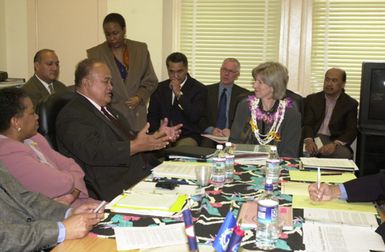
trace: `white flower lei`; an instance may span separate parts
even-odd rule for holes
[[[265,145],[269,143],[273,140],[277,140],[277,138],[279,139],[278,131],[284,118],[285,113],[288,102],[286,99],[279,100],[279,104],[276,112],[273,114],[274,120],[269,132],[265,135],[264,134],[260,134],[257,122],[257,114],[261,112],[258,106],[260,99],[256,98],[255,96],[251,96],[250,98],[249,96],[249,106],[251,114],[251,117],[250,122],[251,128],[256,138],[261,145]]]

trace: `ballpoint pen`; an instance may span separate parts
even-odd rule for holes
[[[317,189],[319,190],[320,189],[321,179],[321,174],[320,167],[317,167]]]

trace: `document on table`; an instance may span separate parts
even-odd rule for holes
[[[281,193],[284,194],[298,195],[307,196],[309,195],[308,190],[308,186],[311,184],[309,183],[287,181],[289,182],[282,182],[281,185]]]
[[[331,172],[321,172],[321,182],[330,183],[343,183],[350,180],[354,179],[357,177],[353,174],[355,173],[347,172],[335,172],[329,171]],[[316,182],[317,180],[317,171],[305,171],[293,170],[289,170],[290,180],[299,181]],[[337,175],[332,175],[335,174]]]
[[[177,223],[177,224],[143,227],[118,227],[114,228],[117,246],[117,250],[128,250],[137,249],[152,248],[157,247],[168,246],[187,243],[187,237],[186,239],[184,224],[182,223]]]
[[[377,219],[374,213],[356,212],[340,211],[325,209],[312,209],[304,209],[304,214],[305,222],[317,222],[337,224],[341,224],[357,226],[372,227],[377,227],[378,225]]]
[[[358,226],[347,225],[329,224],[309,222],[305,222],[303,225],[303,241],[305,245],[306,251],[310,252],[327,251],[349,252],[352,251],[367,251],[371,250],[380,251],[385,251],[385,246],[381,237],[375,232],[375,228]]]
[[[355,164],[353,160],[336,158],[327,158],[305,157],[301,157],[300,159],[302,163],[304,169],[317,169],[317,167],[321,167],[321,169],[330,170],[352,171],[357,171],[358,169],[357,165]]]
[[[211,167],[212,165],[211,163],[201,162],[187,162],[169,161],[165,161],[151,170],[154,176],[155,177],[163,177],[189,179],[196,179],[195,170],[196,167],[204,166],[208,166]]]
[[[201,136],[205,137],[217,143],[223,144],[227,142],[229,137],[224,136],[220,137],[222,136],[217,136],[210,134],[201,134]]]
[[[349,203],[344,200],[335,200],[327,201],[315,202],[310,199],[308,195],[305,196],[301,195],[293,195],[292,206],[294,208],[299,208],[304,209],[308,208],[329,209],[338,210],[351,211],[355,211],[371,213],[375,214],[377,211],[373,204],[374,203],[368,202],[370,203]]]

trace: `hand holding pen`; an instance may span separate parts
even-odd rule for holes
[[[309,196],[312,201],[327,201],[339,198],[340,194],[340,191],[338,185],[331,185],[324,183],[320,183],[316,183],[310,184],[308,188]]]

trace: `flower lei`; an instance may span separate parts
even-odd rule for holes
[[[251,113],[251,117],[249,123],[254,134],[260,145],[265,145],[269,143],[274,140],[274,141],[279,142],[281,139],[279,132],[278,132],[285,115],[286,108],[291,106],[291,100],[285,99],[279,100],[279,104],[276,112],[272,113],[267,113],[260,109],[258,105],[259,105],[260,100],[254,96],[249,96],[248,98],[249,108]],[[266,135],[260,133],[257,125],[257,121],[261,121],[261,120],[272,125],[269,131]]]

